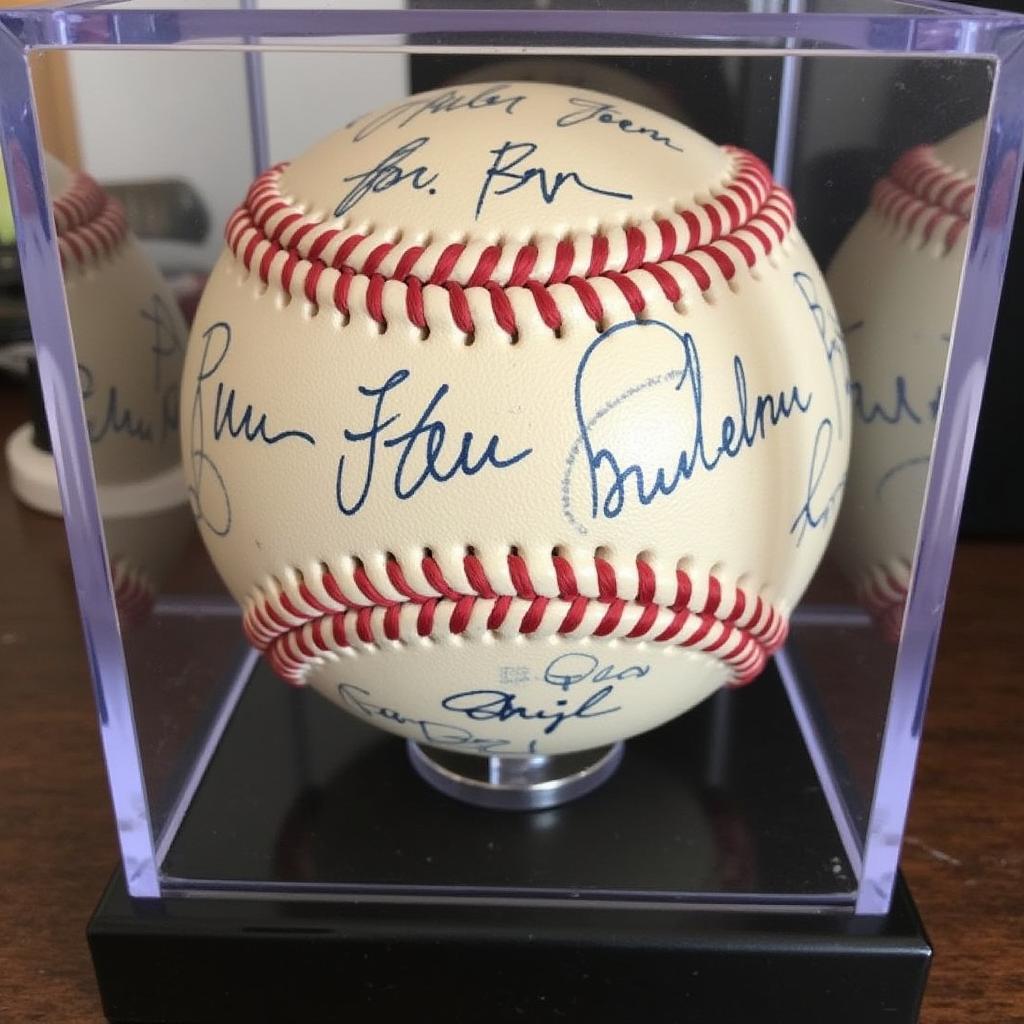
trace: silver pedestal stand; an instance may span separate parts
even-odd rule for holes
[[[407,747],[412,765],[421,778],[446,795],[470,804],[496,810],[539,810],[568,802],[594,790],[613,774],[622,759],[623,742],[591,750],[551,756],[475,756],[426,747],[408,740]]]

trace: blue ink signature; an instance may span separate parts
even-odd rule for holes
[[[527,97],[522,94],[507,94],[502,91],[507,88],[507,83],[488,85],[474,93],[451,89],[438,94],[417,99],[391,107],[366,121],[353,136],[353,141],[358,142],[389,124],[401,129],[420,116],[450,113],[461,110],[473,111],[503,109],[508,114],[513,114],[516,108]],[[370,115],[363,115],[349,123],[346,127],[352,127]]]
[[[160,421],[156,423],[140,414],[125,402],[118,387],[114,385],[96,389],[93,371],[87,365],[79,364],[79,372],[81,392],[86,411],[87,430],[91,444],[98,445],[110,436],[120,436],[147,444],[160,444],[178,431],[178,384],[176,380],[166,385],[160,397]],[[101,411],[99,417],[92,415],[97,406]],[[99,395],[104,396],[97,402],[92,401]]]
[[[555,658],[544,670],[544,682],[557,686],[566,691],[573,685],[586,681],[594,684],[607,682],[622,681],[645,677],[650,671],[650,665],[634,665],[619,669],[613,664],[602,666],[597,658],[589,654],[580,652],[570,652]]]
[[[339,457],[336,479],[336,499],[339,510],[347,517],[358,513],[367,499],[373,483],[379,448],[401,449],[395,467],[392,485],[395,496],[402,501],[412,498],[427,481],[446,483],[458,475],[473,476],[488,467],[499,470],[507,469],[526,458],[534,449],[528,448],[506,457],[499,454],[500,436],[492,435],[481,450],[474,451],[475,434],[465,430],[458,445],[448,444],[449,426],[435,412],[449,390],[447,383],[439,386],[410,430],[380,440],[382,433],[402,418],[398,411],[384,418],[384,405],[388,396],[412,376],[408,369],[399,369],[378,387],[358,386],[359,394],[373,400],[372,421],[365,430],[344,429],[345,440],[365,446],[365,467],[357,496],[346,498],[343,479],[350,454]],[[441,465],[443,455],[448,466]]]
[[[561,484],[561,503],[563,516],[580,535],[586,535],[589,531],[575,516],[572,509],[572,481],[573,473],[583,445],[583,437],[578,437],[570,447]],[[654,375],[631,387],[602,405],[586,424],[591,432],[598,422],[623,403],[643,391],[672,380],[678,380],[681,376],[680,371],[668,371],[667,373]]]
[[[575,708],[568,710],[569,701],[562,699],[555,701],[556,709],[530,709],[518,703],[515,694],[504,691],[480,689],[450,695],[442,700],[441,706],[447,710],[463,714],[472,721],[496,721],[503,722],[515,719],[548,723],[543,730],[543,735],[551,735],[567,721],[592,719],[614,713],[622,709],[618,706],[598,709],[613,693],[615,687],[608,685],[591,694]]]
[[[802,295],[813,320],[831,378],[836,411],[836,431],[838,439],[842,439],[844,432],[844,405],[850,386],[843,329],[830,305],[827,309],[819,299],[814,281],[806,272],[798,271],[793,274],[793,282]]]
[[[768,431],[794,416],[806,413],[811,405],[813,395],[802,393],[797,385],[775,394],[748,395],[745,366],[739,355],[733,358],[736,408],[735,415],[725,415],[709,440],[705,438],[704,385],[697,346],[690,332],[681,333],[668,324],[657,320],[630,320],[615,325],[603,332],[588,347],[578,363],[574,389],[574,399],[577,423],[589,473],[592,518],[616,518],[624,509],[630,496],[646,507],[660,497],[669,495],[699,472],[713,473],[724,458],[734,459],[766,438]],[[621,465],[614,452],[607,447],[595,448],[590,436],[593,419],[584,411],[582,395],[592,357],[608,340],[622,332],[647,329],[664,332],[679,345],[681,364],[674,390],[683,392],[683,404],[692,411],[695,426],[689,443],[683,447],[673,465],[648,467],[637,464]],[[611,475],[606,483],[600,479],[602,469]]]
[[[421,165],[406,169],[401,162],[416,153],[429,142],[429,137],[419,137],[398,148],[383,158],[370,170],[350,175],[342,179],[346,183],[355,183],[349,192],[343,197],[334,210],[334,216],[339,217],[350,210],[366,195],[383,193],[407,181],[414,190],[426,190],[429,195],[437,194],[433,184],[438,178],[438,173],[431,173],[427,166]]]
[[[491,151],[495,158],[487,169],[476,203],[474,219],[478,219],[489,196],[499,197],[507,195],[535,183],[545,204],[551,205],[565,186],[569,185],[597,195],[628,200],[634,198],[631,193],[601,188],[588,183],[575,171],[562,171],[553,173],[540,166],[522,167],[523,162],[533,156],[539,147],[536,143],[507,141]]]
[[[930,462],[930,455],[920,455],[905,460],[892,466],[880,477],[875,489],[875,496],[877,500],[881,500],[883,492],[888,485],[898,476],[909,470],[916,468],[927,469]]]
[[[893,390],[883,398],[867,394],[862,381],[851,381],[850,389],[854,418],[866,426],[879,425],[890,427],[906,423],[911,423],[919,426],[928,422],[934,424],[937,419],[942,393],[941,383],[937,386],[933,395],[923,405],[911,397],[911,384],[903,374],[896,374],[888,384]],[[908,470],[919,468],[926,469],[931,459],[926,453],[908,458],[889,467],[879,478],[875,488],[875,498],[880,500],[886,487],[896,478]],[[859,321],[846,329],[848,335],[864,327],[864,321]],[[939,340],[948,346],[949,335],[940,335]]]
[[[162,387],[163,364],[172,360],[177,369],[178,358],[184,352],[184,340],[176,329],[176,323],[166,303],[159,294],[153,294],[150,298],[148,306],[139,310],[139,316],[151,326],[150,352],[153,357],[153,391],[160,391]],[[176,390],[179,385],[180,377],[176,374],[171,382]]]
[[[838,509],[846,483],[846,473],[823,499],[819,494],[825,474],[829,466],[834,430],[831,419],[826,417],[819,425],[813,446],[805,501],[789,529],[790,534],[797,534],[796,541],[797,547],[801,544],[807,529],[817,529],[829,523]],[[815,509],[816,501],[821,504]]]
[[[927,403],[927,413],[925,413],[911,400],[909,383],[903,375],[898,375],[892,380],[893,392],[890,401],[885,402],[875,397],[866,397],[862,382],[856,381],[851,382],[850,389],[852,397],[854,413],[861,422],[868,425],[878,422],[891,426],[906,421],[921,425],[928,417],[933,423],[936,419],[941,393],[941,386],[937,389],[935,394]]]
[[[894,425],[907,421],[920,425],[928,418],[933,422],[937,419],[942,389],[940,384],[926,404],[927,412],[911,399],[910,384],[906,377],[900,374],[895,376],[892,381],[893,394],[884,401],[872,396],[867,396],[862,381],[851,381],[849,386],[854,414],[859,421],[867,425],[878,423]],[[847,336],[864,327],[864,320],[845,328]],[[948,335],[941,335],[940,340],[948,346]]]
[[[230,496],[222,473],[206,449],[206,397],[203,385],[221,370],[232,343],[232,328],[227,322],[221,321],[213,324],[203,332],[203,348],[194,388],[188,447],[192,479],[188,490],[196,521],[206,525],[215,536],[224,536],[230,531],[232,519]],[[235,388],[225,389],[224,383],[218,381],[212,413],[212,437],[219,442],[225,433],[231,438],[271,445],[291,438],[315,446],[315,438],[305,430],[289,429],[274,432],[268,426],[267,415],[264,411],[257,415],[251,404],[246,404],[239,415],[236,409],[237,394]]]
[[[127,404],[118,386],[98,387],[91,367],[79,363],[81,393],[86,409],[87,428],[91,443],[96,446],[109,436],[121,436],[147,444],[159,445],[177,433],[179,421],[178,405],[179,373],[166,382],[164,365],[170,362],[175,369],[184,346],[168,307],[160,295],[155,293],[148,299],[148,305],[138,311],[141,319],[150,325],[149,351],[152,357],[152,391],[159,396],[159,423],[154,423]],[[89,415],[98,407],[103,409],[99,417]],[[103,398],[93,402],[102,394]]]
[[[338,692],[345,705],[366,717],[412,728],[419,733],[418,740],[434,745],[467,749],[481,755],[500,754],[516,754],[509,739],[480,737],[462,727],[426,719],[411,717],[393,708],[377,704],[368,700],[370,692],[353,684],[339,683]],[[536,753],[536,740],[532,740],[523,753],[531,755]]]
[[[612,104],[585,97],[570,97],[568,103],[577,109],[558,118],[555,123],[559,127],[571,127],[596,119],[598,123],[614,126],[625,134],[638,134],[677,152],[684,152],[683,147],[674,144],[670,137],[653,128],[635,124],[632,120],[624,116],[620,110]]]

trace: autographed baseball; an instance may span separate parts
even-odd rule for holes
[[[46,167],[87,426],[115,598],[123,627],[137,622],[146,615],[163,578],[194,532],[182,473],[178,423],[180,380],[188,332],[169,287],[130,231],[121,207],[88,175],[73,172],[49,156]],[[52,457],[32,446],[28,427],[20,464],[26,502],[49,513],[61,513]]]
[[[849,346],[853,424],[853,444],[843,510],[836,528],[836,550],[864,605],[871,610],[886,637],[894,643],[899,638],[966,245],[985,122],[979,120],[934,146],[920,146],[905,153],[873,190],[871,204],[838,251],[826,274]]]
[[[850,444],[845,354],[826,285],[793,223],[792,203],[756,156],[712,143],[672,119],[614,97],[565,86],[502,82],[426,93],[360,117],[298,158],[259,177],[226,228],[227,244],[199,306],[183,373],[182,441],[193,509],[214,563],[243,608],[246,633],[287,681],[312,687],[365,721],[426,744],[485,755],[552,754],[594,748],[651,728],[690,708],[720,687],[751,681],[785,637],[788,616],[820,561],[840,499]]]
[[[176,473],[180,464],[178,417],[180,378],[188,331],[168,287],[129,229],[122,208],[85,174],[74,174],[51,157],[46,166],[53,202],[70,322],[72,327],[97,483],[101,486],[150,480],[162,473]]]

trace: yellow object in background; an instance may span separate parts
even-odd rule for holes
[[[15,241],[15,228],[7,184],[6,174],[0,177],[0,245],[13,245]]]

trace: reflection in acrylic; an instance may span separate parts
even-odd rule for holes
[[[827,275],[848,345],[853,423],[853,444],[844,505],[836,530],[836,551],[862,602],[871,611],[885,637],[895,644],[899,637],[925,487],[973,201],[984,123],[977,121],[934,146],[920,146],[905,153],[873,190],[871,204],[836,254]]]

